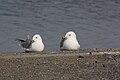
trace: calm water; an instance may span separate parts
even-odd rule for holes
[[[14,41],[15,38],[26,38],[27,35],[31,35],[31,36],[37,33],[41,35],[44,41],[46,48],[46,50],[58,50],[61,37],[68,31],[71,30],[75,31],[77,35],[77,37],[81,45],[81,48],[113,48],[120,47],[120,0],[0,0],[0,51],[3,52],[9,51],[11,52],[18,51],[22,51],[20,47],[19,45],[18,47],[18,42]]]

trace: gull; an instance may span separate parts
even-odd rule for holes
[[[76,35],[73,31],[69,31],[69,33],[68,31],[64,37],[63,36],[60,44],[60,49],[63,50],[78,50],[80,47],[80,45],[77,40]]]
[[[25,52],[39,51],[40,52],[44,50],[44,46],[41,36],[39,34],[35,34],[32,38],[32,40],[28,34],[27,39],[23,40],[24,39],[16,39],[16,40],[21,42],[21,44],[20,44]]]

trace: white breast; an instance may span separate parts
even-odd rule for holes
[[[64,41],[63,46],[64,49],[76,50],[80,48],[80,46],[77,40],[75,39],[68,39]]]
[[[44,50],[44,46],[43,42],[34,42],[33,44],[32,42],[31,49],[33,51],[43,51]]]

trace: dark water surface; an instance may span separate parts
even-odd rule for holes
[[[81,45],[81,48],[97,48],[95,47],[102,48],[113,48],[120,47],[120,0],[0,0],[0,51],[4,52],[8,51],[12,52],[17,51],[22,51],[20,47],[17,42],[14,41],[15,38],[26,38],[27,35],[31,35],[31,36],[37,33],[41,35],[44,41],[46,50],[58,50],[61,37],[68,31],[71,30],[75,31],[77,35],[77,37]]]

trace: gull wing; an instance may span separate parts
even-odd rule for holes
[[[26,40],[20,39],[16,39],[16,40],[21,42],[21,44],[20,44],[22,47],[27,49],[31,47],[32,40],[31,39],[29,35],[28,35]]]

